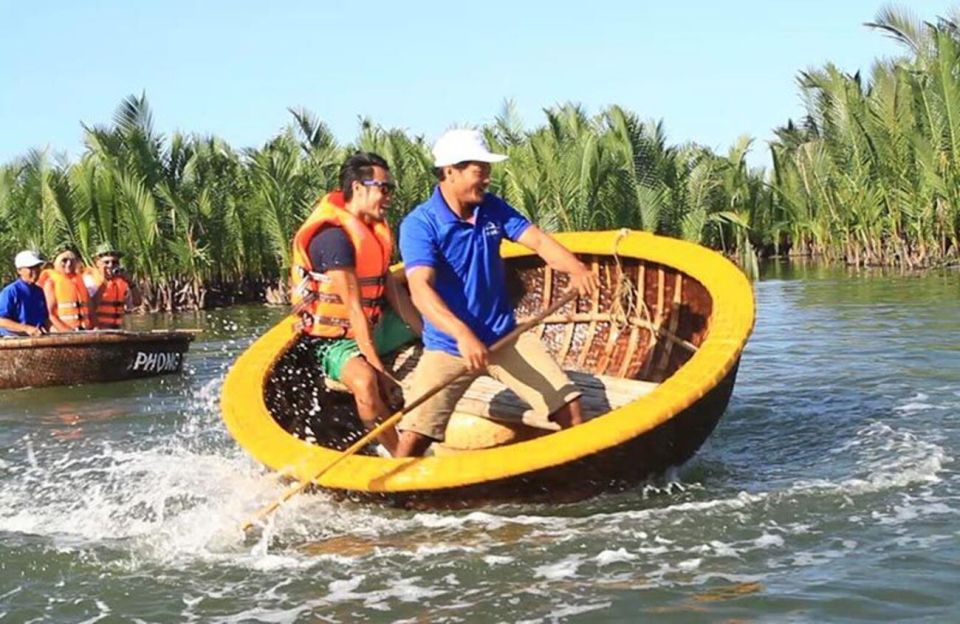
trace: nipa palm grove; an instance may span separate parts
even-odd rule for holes
[[[957,262],[960,230],[960,23],[954,18],[918,23],[896,9],[885,9],[868,26],[902,43],[902,57],[876,62],[867,76],[846,74],[832,64],[797,76],[807,115],[778,128],[770,149],[771,168],[749,168],[745,159],[754,142],[744,136],[723,155],[696,144],[670,145],[661,122],[648,122],[616,105],[592,116],[574,103],[547,109],[542,126],[524,128],[510,103],[484,131],[493,149],[509,154],[507,162],[494,168],[492,189],[549,232],[631,228],[691,240],[720,250],[754,274],[759,256],[802,255],[859,266],[892,266],[915,269]],[[360,148],[385,156],[398,183],[391,216],[393,224],[430,192],[434,181],[428,145],[422,137],[363,121],[353,143],[339,144],[325,125],[307,110],[291,110],[291,124],[259,148],[238,149],[213,136],[174,134],[168,137],[155,133],[146,97],[129,97],[121,103],[110,126],[83,126],[85,150],[75,163],[35,150],[0,167],[0,258],[11,258],[18,249],[33,248],[49,254],[70,245],[88,260],[99,243],[108,242],[125,251],[127,270],[141,286],[148,310],[188,309],[271,296],[283,300],[292,236],[320,194],[335,187],[338,168],[346,155]]]

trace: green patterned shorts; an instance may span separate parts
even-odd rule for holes
[[[341,372],[345,363],[352,358],[362,354],[355,339],[349,338],[320,340],[315,347],[315,355],[325,376],[336,381],[341,381]],[[373,341],[378,354],[387,354],[416,339],[416,335],[400,318],[397,314],[390,309],[386,309],[381,317],[379,323],[373,328]]]

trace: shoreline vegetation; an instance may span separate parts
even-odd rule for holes
[[[576,103],[545,109],[543,125],[524,129],[511,102],[483,130],[493,150],[508,153],[509,160],[494,169],[492,189],[549,232],[632,228],[694,241],[722,251],[755,276],[759,257],[804,256],[859,267],[893,267],[911,271],[957,263],[960,253],[960,15],[921,23],[901,9],[883,9],[867,26],[902,43],[903,56],[875,62],[868,76],[846,74],[832,64],[799,73],[798,80],[807,115],[777,128],[770,146],[772,168],[749,168],[745,160],[755,141],[743,136],[723,155],[697,144],[669,145],[662,121],[645,121],[615,104],[592,116]],[[429,194],[434,182],[428,145],[423,137],[362,120],[355,141],[340,145],[324,123],[305,109],[290,109],[292,123],[260,147],[237,149],[215,136],[156,133],[146,95],[125,98],[108,126],[83,126],[85,150],[76,162],[37,149],[0,167],[0,258],[11,258],[21,248],[36,248],[49,256],[64,245],[74,246],[88,264],[95,246],[108,241],[126,253],[123,263],[144,294],[144,309],[152,311],[198,309],[246,301],[286,302],[291,239],[320,194],[335,187],[339,164],[355,149],[374,151],[387,158],[398,184],[389,218],[393,228],[410,209]]]

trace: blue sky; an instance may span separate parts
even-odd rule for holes
[[[122,97],[146,92],[158,131],[216,134],[237,147],[260,145],[291,121],[287,107],[306,107],[324,120],[343,143],[355,138],[360,116],[433,139],[449,126],[490,122],[501,110],[505,99],[513,99],[527,128],[543,123],[542,109],[566,101],[580,102],[593,114],[608,104],[619,104],[644,118],[663,119],[670,142],[697,141],[724,153],[741,133],[756,138],[751,163],[766,164],[766,144],[774,127],[803,112],[795,80],[797,72],[832,61],[846,71],[868,70],[874,59],[900,53],[895,43],[864,27],[886,3],[862,0],[624,1],[442,3],[314,0],[289,2],[88,0],[53,2],[0,0],[0,163],[43,146],[76,157],[82,149],[82,124],[108,123]],[[915,0],[895,4],[926,20],[949,13],[950,3]]]

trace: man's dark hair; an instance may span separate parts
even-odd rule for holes
[[[439,181],[444,181],[445,177],[444,171],[444,167],[434,167],[433,172],[436,177]],[[453,167],[461,171],[470,165],[471,161],[464,161],[451,165],[447,165]]]
[[[373,168],[379,166],[389,171],[389,166],[384,158],[372,152],[356,152],[342,164],[339,174],[339,181],[345,201],[350,201],[352,197],[352,182],[360,182],[371,179],[374,175]]]

